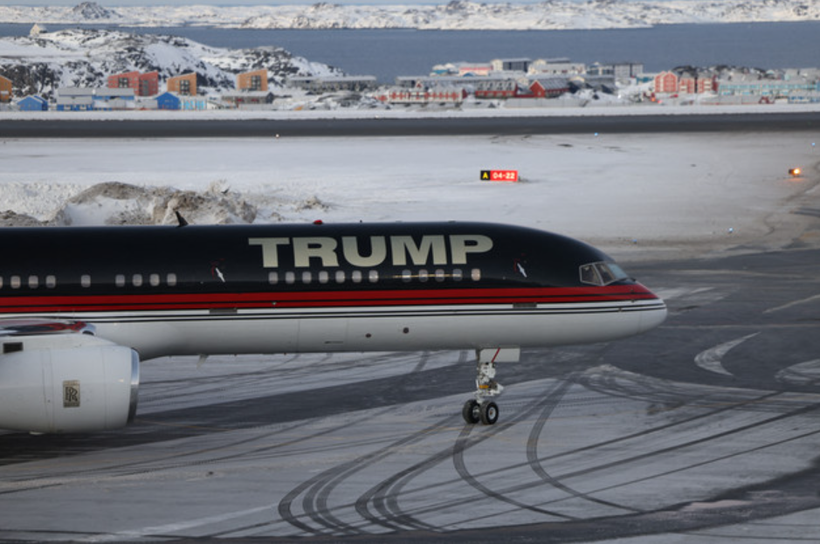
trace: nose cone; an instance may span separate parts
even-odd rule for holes
[[[667,316],[667,308],[665,302],[659,297],[647,289],[647,293],[653,297],[646,300],[644,310],[641,314],[641,318],[638,332],[641,333],[651,330],[663,323]]]

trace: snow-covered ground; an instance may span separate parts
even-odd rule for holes
[[[35,220],[61,225],[173,222],[176,208],[192,223],[346,221],[474,220],[514,223],[560,232],[589,241],[623,260],[685,257],[738,247],[759,249],[781,247],[799,236],[810,217],[800,210],[816,209],[819,151],[811,133],[766,133],[718,134],[496,136],[359,138],[53,139],[0,140],[3,182],[0,186],[2,209],[32,217],[5,214],[5,224],[29,224]],[[523,181],[517,183],[480,182],[481,169],[517,169]],[[804,175],[793,179],[786,171],[795,166],[803,167]]]
[[[0,6],[0,22],[19,23],[95,23],[152,26],[171,26],[194,25],[240,28],[295,28],[299,29],[338,28],[407,28],[452,30],[475,29],[506,29],[510,30],[631,28],[665,24],[783,21],[808,21],[820,19],[820,4],[803,0],[676,0],[585,1],[559,0],[528,4],[484,3],[456,0],[437,4],[355,5],[341,5],[322,2],[306,5],[208,6],[201,5],[125,6],[106,8],[92,2],[85,2],[73,7],[58,6],[46,7]]]
[[[132,71],[147,72],[156,71],[163,83],[170,77],[191,72],[196,72],[200,92],[235,90],[236,74],[264,67],[267,71],[267,78],[272,88],[282,89],[286,78],[296,76],[325,76],[342,74],[338,70],[291,54],[281,48],[267,46],[248,49],[233,49],[212,47],[178,36],[128,33],[114,30],[67,29],[61,31],[45,33],[37,37],[0,37],[0,71],[12,80],[16,100],[28,94],[38,94],[47,99],[54,99],[58,87],[106,87],[108,76]]]

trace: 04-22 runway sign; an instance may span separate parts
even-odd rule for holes
[[[483,181],[513,182],[519,182],[518,170],[480,170],[480,179]]]

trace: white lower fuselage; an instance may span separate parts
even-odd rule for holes
[[[642,300],[563,304],[513,304],[402,306],[354,308],[252,309],[224,309],[115,313],[82,313],[59,316],[83,321],[94,326],[98,335],[117,343],[134,347],[143,359],[173,355],[362,351],[409,351],[429,349],[478,349],[500,347],[537,347],[609,341],[637,334],[655,327],[665,319],[666,309],[661,300]]]

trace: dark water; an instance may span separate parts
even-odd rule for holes
[[[626,61],[642,62],[648,72],[659,71],[682,65],[707,66],[723,64],[763,68],[804,67],[820,67],[820,22],[770,23],[667,25],[646,29],[520,31],[455,31],[387,30],[245,30],[190,27],[122,29],[139,33],[170,34],[182,36],[216,47],[242,48],[269,45],[281,46],[296,55],[338,67],[351,74],[377,76],[381,82],[392,82],[397,75],[427,74],[433,65],[453,61],[487,61],[494,58],[515,57],[543,58],[564,57],[582,63]],[[26,35],[30,25],[0,24],[0,36]],[[72,25],[48,25],[52,31]]]

